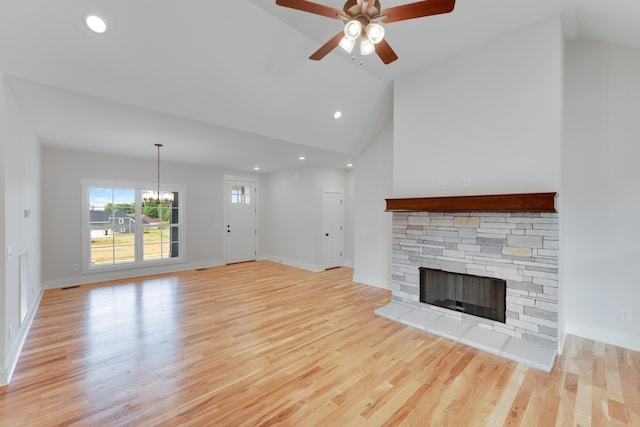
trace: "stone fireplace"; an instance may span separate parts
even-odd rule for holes
[[[555,192],[509,195],[452,197],[409,199],[387,199],[387,210],[393,212],[392,303],[395,312],[406,311],[407,318],[422,318],[426,321],[455,322],[459,325],[447,323],[467,333],[473,328],[474,334],[486,334],[500,346],[496,353],[502,352],[508,341],[527,343],[546,348],[555,356],[558,343],[558,292],[559,230],[558,215],[555,209]],[[506,304],[503,322],[475,316],[453,306],[446,308],[420,301],[420,284],[421,268],[500,280],[506,282]]]

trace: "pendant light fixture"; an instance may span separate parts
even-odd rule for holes
[[[149,202],[154,202],[159,205],[161,202],[165,202],[169,203],[173,202],[173,192],[160,192],[160,149],[164,145],[157,143],[155,145],[157,148],[157,191],[155,192],[150,191],[144,192],[142,196],[144,201]]]

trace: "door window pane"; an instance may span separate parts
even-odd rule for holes
[[[231,200],[232,204],[251,204],[251,188],[248,186],[235,185],[231,187]]]

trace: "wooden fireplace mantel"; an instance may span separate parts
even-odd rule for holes
[[[546,193],[503,194],[493,195],[481,195],[411,198],[386,199],[386,212],[413,212],[420,211],[443,212],[540,212],[553,213],[557,212],[555,206],[555,199],[558,193],[552,192]]]

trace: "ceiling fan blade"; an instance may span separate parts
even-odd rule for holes
[[[277,5],[307,12],[336,19],[340,18],[344,15],[343,11],[327,6],[320,4],[304,0],[276,0]]]
[[[331,39],[310,56],[309,59],[314,60],[319,60],[326,56],[330,52],[338,46],[341,40],[344,36],[344,32],[342,31],[337,34]]]
[[[381,11],[379,16],[387,16],[380,21],[387,24],[388,23],[411,19],[435,15],[449,13],[453,11],[455,4],[455,0],[425,0],[423,1],[417,2],[389,8]]]
[[[375,50],[376,54],[380,57],[384,64],[388,64],[398,59],[397,55],[386,40],[384,39],[375,46]]]

